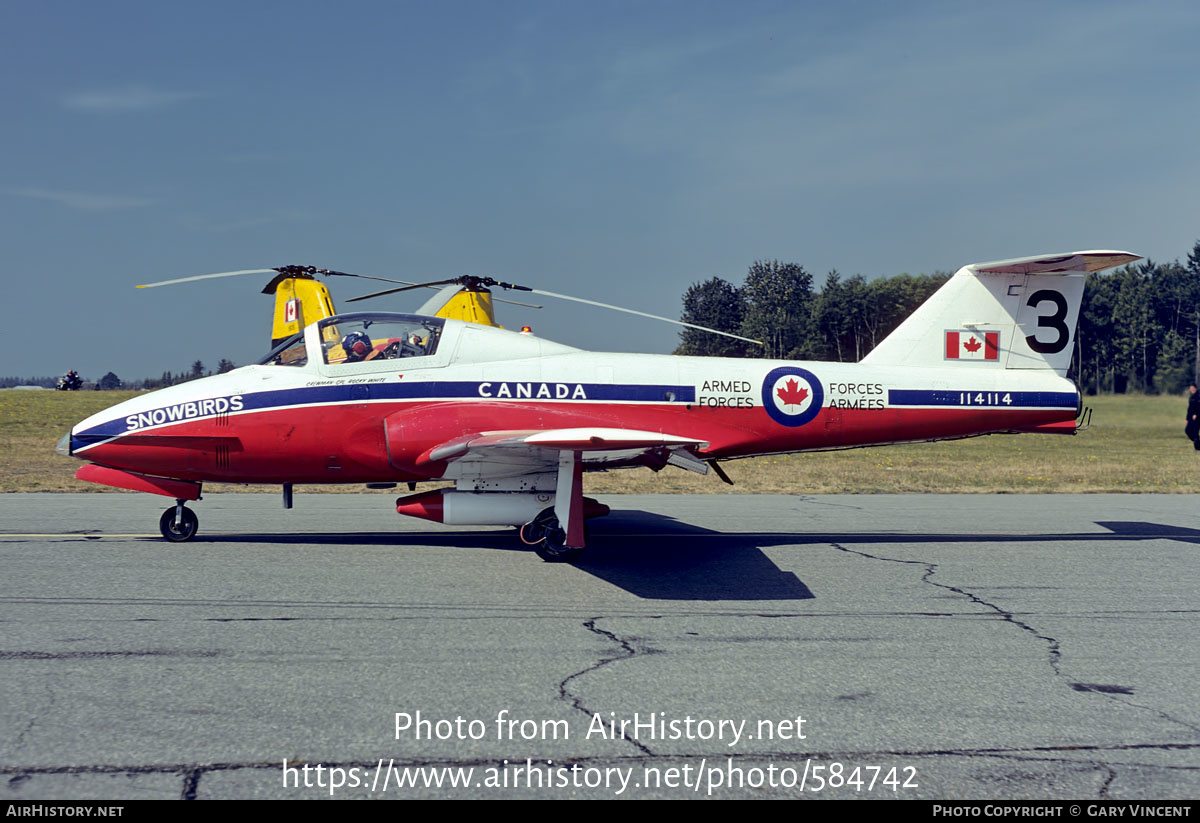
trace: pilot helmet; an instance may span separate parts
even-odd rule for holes
[[[346,353],[347,357],[351,359],[360,360],[366,356],[372,349],[371,340],[364,331],[354,331],[344,336],[341,344]]]

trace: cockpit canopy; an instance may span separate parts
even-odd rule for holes
[[[351,375],[390,371],[397,365],[388,361],[404,360],[404,369],[443,367],[451,362],[458,364],[524,359],[579,352],[574,348],[525,334],[487,326],[429,316],[392,313],[351,313],[324,318],[285,340],[257,361],[257,365],[272,366],[311,367],[322,375],[335,376],[347,369]]]
[[[269,352],[257,361],[255,365],[296,366],[307,366],[307,353],[303,330],[283,340]]]
[[[323,362],[327,365],[336,365],[433,356],[437,351],[445,324],[442,318],[411,315],[358,313],[334,316],[319,321],[317,332]],[[284,341],[258,361],[258,365],[304,366],[309,362],[303,330]]]
[[[318,331],[325,365],[432,356],[436,353],[445,323],[442,318],[389,314],[352,314],[327,318],[319,322]]]

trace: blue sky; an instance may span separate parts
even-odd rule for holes
[[[0,239],[9,304],[0,374],[54,374],[73,367],[92,379],[109,370],[129,380],[227,357],[242,365],[266,350],[271,304],[253,277],[138,291],[137,283],[218,271],[298,263],[413,280],[476,273],[676,317],[687,285],[717,275],[738,283],[755,258],[802,263],[819,283],[829,269],[868,276],[948,270],[973,261],[1088,248],[1124,248],[1162,260],[1185,256],[1199,237],[1200,4],[1160,3],[449,2],[0,3],[6,47],[0,54]],[[584,348],[666,352],[677,344],[676,330],[668,325],[548,300],[542,312],[504,308],[500,320]],[[425,293],[375,302],[380,309],[412,310]],[[334,281],[335,300],[373,290]]]

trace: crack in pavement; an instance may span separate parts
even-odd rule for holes
[[[1130,707],[1154,713],[1164,720],[1184,727],[1194,732],[1200,732],[1200,726],[1179,719],[1160,709],[1124,699],[1119,693],[1092,687],[1070,680],[1062,670],[1062,654],[1060,640],[1041,633],[1031,625],[1020,620],[1011,612],[965,589],[933,580],[933,575],[938,571],[938,564],[928,561],[899,559],[880,556],[848,548],[837,543],[829,543],[833,548],[839,551],[873,560],[908,565],[922,566],[926,569],[922,576],[922,582],[954,593],[990,610],[1007,622],[1045,642],[1048,648],[1050,667],[1057,678],[1064,680],[1073,691],[1103,695],[1107,698]]]
[[[39,719],[43,714],[50,715],[57,701],[57,696],[52,686],[52,678],[45,686],[46,691],[49,696],[49,700],[43,712],[35,714],[17,736],[14,741],[13,748],[13,752],[18,751],[22,748],[27,737],[39,724]]]
[[[1116,770],[1110,765],[1104,762],[1092,761],[1097,766],[1107,770],[1108,774],[1100,788],[1097,795],[1099,799],[1107,799],[1109,790],[1112,784],[1115,780],[1117,776]]]
[[[193,658],[210,658],[223,656],[223,652],[209,651],[149,650],[84,651],[66,652],[32,651],[0,651],[0,661],[7,660],[56,661],[67,660],[83,660],[115,658],[166,657]]]
[[[836,550],[874,560],[909,565],[923,566],[925,570],[921,582],[950,591],[992,611],[1005,621],[1013,624],[1046,643],[1049,651],[1049,663],[1056,676],[1063,677],[1060,667],[1061,661],[1061,648],[1058,640],[1040,633],[1030,625],[1017,619],[1014,614],[964,589],[932,580],[939,564],[926,561],[897,559],[874,555],[845,547],[837,543],[830,543]]]
[[[587,630],[604,638],[619,646],[621,653],[615,656],[604,658],[592,665],[568,676],[559,683],[559,697],[576,709],[593,718],[599,716],[586,707],[581,699],[572,693],[567,685],[572,681],[617,661],[630,659],[638,655],[638,651],[632,644],[612,633],[596,626],[596,622],[605,618],[598,616],[585,621],[583,625]],[[619,735],[644,755],[654,756],[653,752],[638,740],[628,737],[622,729]]]
[[[197,793],[200,780],[204,772],[204,768],[197,768],[185,773],[180,796],[180,800],[193,800],[197,799]]]

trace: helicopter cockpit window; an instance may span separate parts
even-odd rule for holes
[[[427,357],[435,354],[444,324],[441,319],[398,315],[386,316],[344,316],[329,318],[321,323],[319,335],[326,364],[342,365],[399,359]]]
[[[297,333],[281,343],[259,361],[258,365],[303,366],[307,364],[307,353],[303,333]]]

